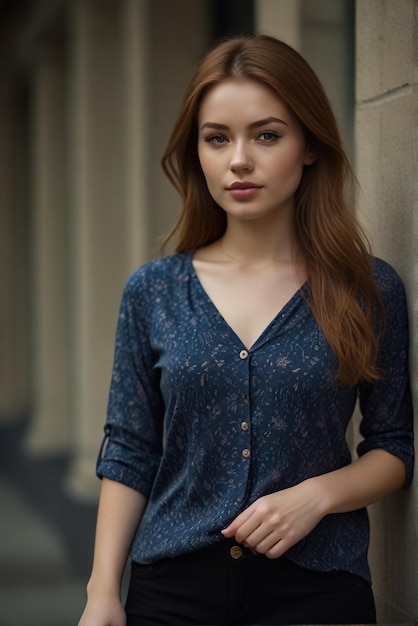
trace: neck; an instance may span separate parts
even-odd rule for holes
[[[235,224],[228,223],[224,236],[219,240],[220,250],[225,257],[246,266],[263,266],[280,262],[298,262],[297,246],[292,228],[280,229],[271,224],[262,225],[254,220]]]

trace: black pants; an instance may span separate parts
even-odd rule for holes
[[[165,559],[151,566],[133,563],[126,605],[129,626],[245,625],[314,624],[370,624],[376,622],[374,600],[370,585],[361,577],[345,572],[316,572],[300,567],[286,558],[270,559],[262,555],[255,555],[230,539],[203,550],[171,559]]]

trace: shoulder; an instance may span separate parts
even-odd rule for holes
[[[155,293],[165,291],[170,291],[175,288],[178,289],[180,283],[189,280],[192,270],[191,253],[184,253],[174,254],[159,258],[154,259],[137,268],[128,278],[125,285],[125,292],[131,295],[147,292],[148,293]]]
[[[398,300],[405,297],[405,290],[403,282],[396,270],[387,262],[380,258],[376,257],[374,259],[374,279],[382,298],[386,302],[394,299]]]
[[[379,258],[375,258],[374,263],[374,279],[382,300],[387,315],[386,324],[387,329],[400,329],[400,332],[405,332],[408,326],[408,307],[406,294],[404,284],[401,278],[395,269],[387,262]]]

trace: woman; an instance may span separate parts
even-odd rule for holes
[[[369,536],[366,506],[410,482],[413,465],[412,412],[408,378],[406,303],[402,283],[392,267],[372,256],[344,199],[344,186],[352,177],[327,98],[311,68],[292,48],[268,36],[236,37],[219,43],[200,64],[190,84],[162,162],[164,170],[183,198],[183,211],[175,231],[179,235],[176,253],[146,264],[129,278],[122,298],[106,427],[106,449],[99,458],[98,475],[103,479],[92,574],[88,586],[88,602],[79,626],[136,626],[140,624],[311,624],[376,622],[367,555]],[[359,457],[352,460],[344,435],[358,397],[362,414]],[[132,571],[125,610],[120,601],[120,581],[130,548]]]

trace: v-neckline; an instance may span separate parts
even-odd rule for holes
[[[191,274],[201,295],[212,310],[212,314],[207,316],[211,318],[214,317],[223,324],[225,328],[235,339],[239,344],[239,346],[249,352],[255,349],[270,331],[272,327],[276,325],[279,319],[284,320],[297,299],[301,298],[301,292],[305,291],[307,283],[303,283],[292,295],[260,333],[251,346],[247,345],[222,314],[211,297],[206,290],[203,285],[193,263],[194,250],[188,253],[188,261],[190,265]]]

